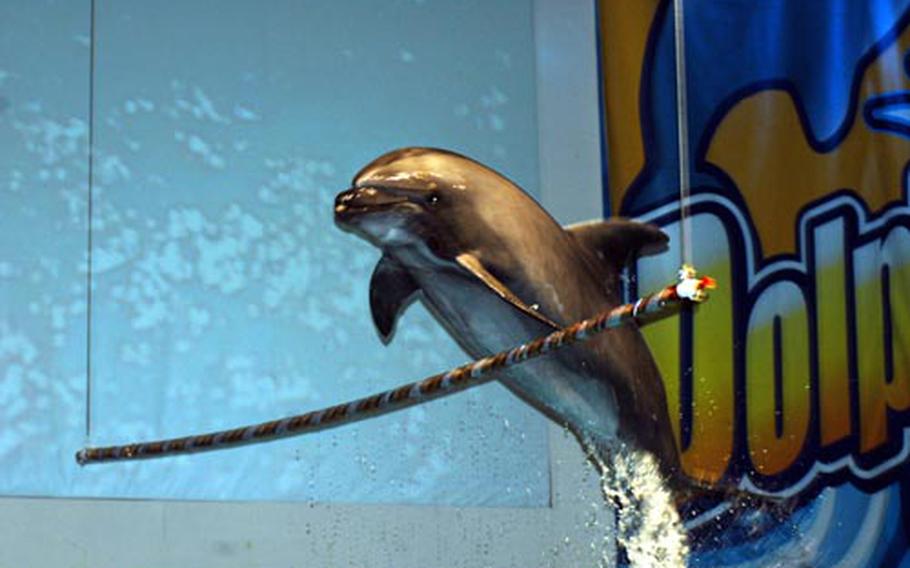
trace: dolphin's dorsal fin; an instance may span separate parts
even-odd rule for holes
[[[387,344],[390,340],[397,320],[400,314],[419,290],[417,283],[403,266],[389,255],[384,254],[374,269],[370,283],[370,304],[373,320],[383,342]]]
[[[462,253],[455,258],[456,262],[484,283],[489,289],[521,311],[554,329],[558,329],[561,327],[541,313],[537,310],[528,305],[515,294],[502,282],[486,269],[481,261],[475,256],[469,253]]]
[[[595,220],[566,226],[565,230],[571,235],[580,246],[596,254],[598,258],[613,265],[618,270],[636,255],[657,253],[665,249],[669,237],[655,225],[619,218],[612,218],[604,220]]]

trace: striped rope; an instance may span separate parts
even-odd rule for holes
[[[705,290],[714,286],[711,278],[695,278],[692,270],[685,267],[680,273],[680,282],[630,304],[625,304],[520,346],[431,377],[364,398],[314,411],[267,422],[199,435],[107,447],[85,448],[76,453],[76,461],[81,465],[104,462],[156,458],[223,449],[304,434],[334,427],[402,409],[495,380],[495,372],[520,363],[561,347],[585,340],[604,330],[618,327],[629,321],[666,314],[673,308],[685,302],[700,302],[706,298]]]

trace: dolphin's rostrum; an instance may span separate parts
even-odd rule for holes
[[[454,338],[474,358],[488,356],[620,304],[619,279],[623,267],[634,255],[664,248],[668,237],[654,226],[620,219],[591,222],[563,228],[514,183],[482,164],[452,152],[428,148],[405,148],[382,155],[356,174],[351,188],[336,197],[335,212],[337,224],[366,238],[384,252],[370,282],[370,307],[382,341],[390,341],[399,313],[418,296]],[[605,452],[618,441],[653,453],[671,486],[682,489],[690,485],[682,473],[668,414],[665,390],[655,363],[636,326],[628,325],[603,334],[584,345],[573,346],[507,371],[500,381],[515,394],[553,420],[571,430],[581,441]]]

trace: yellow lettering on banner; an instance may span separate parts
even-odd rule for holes
[[[910,409],[910,230],[904,227],[898,227],[891,234],[885,244],[886,259],[890,267],[890,301],[892,329],[891,348],[893,359],[893,378],[888,387],[888,399],[890,407],[900,411]]]
[[[905,227],[896,227],[884,241],[874,241],[854,251],[856,318],[857,364],[859,388],[860,434],[860,450],[868,453],[886,442],[888,438],[887,421],[889,409],[898,411],[910,408],[910,379],[907,362],[906,341],[908,331],[907,288],[910,283],[910,233]],[[882,310],[885,303],[882,276],[885,265],[890,270],[888,303],[891,307],[889,314],[892,326],[891,349],[893,374],[889,383],[886,370],[885,315]]]
[[[694,263],[703,273],[713,275],[721,284],[711,295],[711,300],[697,307],[693,315],[692,390],[692,408],[692,426],[690,443],[681,453],[682,467],[688,476],[706,482],[716,482],[724,475],[733,454],[734,398],[733,292],[728,238],[722,224],[711,215],[698,215],[693,218],[693,233],[696,237]],[[676,317],[652,323],[642,329],[663,377],[667,395],[668,409],[678,448],[682,448],[680,422],[682,414],[680,395],[681,386],[680,319]],[[659,260],[641,259],[639,266],[639,289],[650,289],[679,267],[674,247],[670,254],[662,255]],[[663,229],[673,235],[674,226]]]
[[[711,301],[697,307],[693,320],[693,329],[692,410],[693,414],[691,443],[682,456],[682,465],[687,474],[701,481],[717,482],[726,470],[732,454],[734,417],[734,350],[733,345],[732,290],[727,287],[712,291]],[[730,266],[726,265],[706,265],[705,274],[717,275],[730,283]]]
[[[773,475],[784,471],[794,463],[802,449],[808,432],[810,417],[810,377],[808,320],[805,299],[802,291],[794,282],[782,281],[771,285],[763,291],[753,307],[747,331],[746,366],[747,436],[750,457],[756,471],[764,475]],[[779,436],[776,427],[775,397],[781,396],[782,427]],[[780,322],[780,352],[775,352],[775,320]],[[781,393],[775,393],[775,366],[779,366],[781,377]]]
[[[822,446],[831,444],[847,437],[851,431],[851,410],[849,380],[847,303],[844,234],[845,228],[843,219],[838,218],[816,228],[814,232],[816,315],[818,340],[820,433]]]

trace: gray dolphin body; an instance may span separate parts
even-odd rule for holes
[[[494,171],[464,156],[436,149],[408,148],[384,154],[356,174],[352,188],[338,195],[335,206],[336,224],[360,235],[382,249],[383,255],[372,276],[370,295],[373,318],[384,341],[390,340],[398,314],[418,296],[458,343],[474,358],[490,355],[538,337],[619,304],[619,276],[625,262],[643,249],[663,248],[668,237],[653,226],[622,220],[595,222],[563,228],[520,188]],[[663,383],[655,363],[636,326],[630,324],[597,336],[583,345],[571,346],[508,370],[500,380],[512,392],[556,422],[569,428],[579,439],[603,450],[620,441],[652,453],[672,486],[685,487],[669,419]]]

